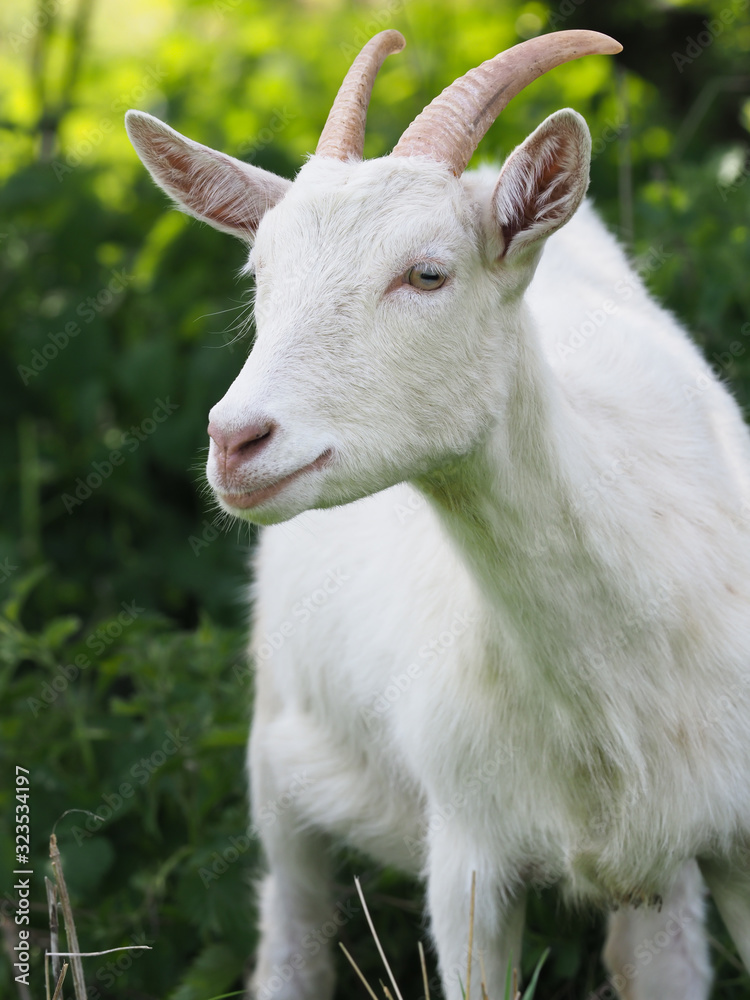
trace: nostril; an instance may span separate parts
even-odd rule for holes
[[[208,433],[222,454],[222,459],[227,469],[240,464],[250,458],[257,453],[267,444],[277,427],[275,421],[267,419],[250,423],[236,430],[226,431],[212,421],[208,426]]]
[[[267,444],[276,426],[271,420],[264,424],[256,424],[243,428],[243,432],[237,435],[237,440],[230,443],[227,454],[229,458],[236,454],[247,458]]]

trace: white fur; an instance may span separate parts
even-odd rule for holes
[[[416,158],[347,163],[313,158],[260,222],[251,259],[257,278],[258,338],[246,365],[210,418],[227,435],[272,419],[276,428],[265,444],[229,475],[212,443],[207,475],[227,509],[267,525],[256,556],[254,646],[257,688],[250,756],[254,811],[271,867],[261,897],[262,942],[253,986],[259,1000],[327,1000],[332,988],[330,956],[308,944],[330,915],[326,845],[343,839],[389,864],[426,876],[431,923],[447,1000],[457,1000],[465,973],[470,872],[478,872],[475,954],[483,952],[490,997],[501,997],[507,961],[518,957],[526,887],[557,882],[572,899],[615,909],[606,954],[618,993],[628,1000],[705,1000],[709,984],[698,861],[745,963],[750,964],[750,673],[750,441],[738,409],[674,319],[655,303],[588,203],[575,214],[587,182],[588,137],[579,117],[563,111],[543,124],[497,173],[486,171],[456,179],[440,164]],[[422,292],[398,278],[424,260],[439,265],[450,278],[438,291]],[[236,500],[307,467],[322,455],[328,460],[290,480],[273,496],[241,512]],[[550,182],[550,156],[560,169]]]

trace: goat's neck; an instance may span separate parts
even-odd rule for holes
[[[474,578],[489,607],[501,617],[501,628],[513,630],[522,640],[530,661],[559,684],[565,666],[560,660],[560,648],[575,648],[574,638],[581,638],[582,622],[598,606],[618,600],[603,572],[597,553],[586,544],[576,505],[576,478],[582,465],[581,449],[570,412],[536,344],[530,320],[522,322],[510,345],[511,371],[504,355],[502,387],[498,387],[498,418],[471,452],[418,479],[415,484],[430,499]],[[568,679],[577,689],[583,680],[569,675]],[[568,673],[576,669],[572,657]]]

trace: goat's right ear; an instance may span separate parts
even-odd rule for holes
[[[541,241],[567,222],[575,212],[584,197],[589,181],[591,142],[589,131],[584,119],[572,109],[566,109],[551,115],[518,147],[510,154],[503,167],[493,195],[492,209],[493,219],[501,245],[500,256],[506,260],[523,257],[527,248],[539,247]]]
[[[252,242],[261,219],[268,210],[281,200],[291,186],[291,182],[272,173],[206,147],[183,136],[159,120],[145,113],[131,110],[125,116],[126,130],[135,150],[157,184],[186,212],[218,229]]]

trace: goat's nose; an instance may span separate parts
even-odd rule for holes
[[[221,462],[225,471],[232,471],[259,452],[268,442],[276,428],[275,422],[269,419],[247,424],[239,429],[227,432],[212,421],[208,426],[208,434],[214,442],[219,452]]]

